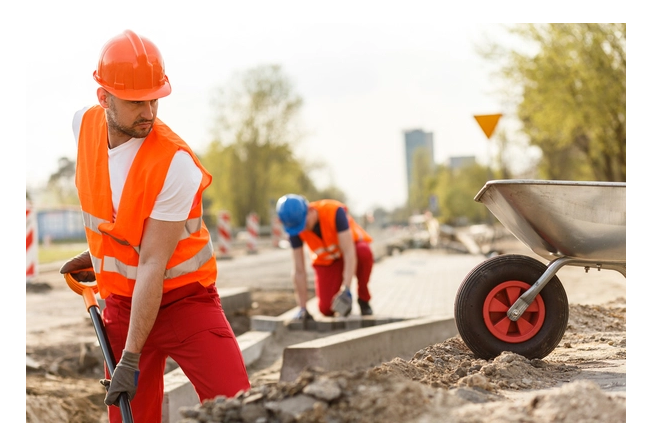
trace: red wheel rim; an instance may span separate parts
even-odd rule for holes
[[[512,305],[531,285],[520,281],[508,281],[496,286],[486,297],[483,308],[483,316],[485,324],[492,335],[503,341],[511,343],[518,343],[526,341],[536,335],[543,325],[545,317],[545,305],[542,298],[539,294],[517,321],[513,321],[507,317],[507,311]]]

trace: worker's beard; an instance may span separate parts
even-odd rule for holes
[[[122,125],[116,120],[116,110],[115,103],[111,97],[108,101],[109,107],[106,111],[107,115],[107,122],[109,129],[115,131],[133,138],[144,138],[151,132],[153,125],[153,121],[149,121],[144,119],[139,119],[130,127]],[[143,122],[151,122],[152,126],[146,129],[138,128],[137,125]]]

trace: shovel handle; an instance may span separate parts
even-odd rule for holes
[[[112,377],[115,369],[116,364],[101,316],[100,308],[95,296],[98,290],[97,285],[86,285],[79,282],[72,277],[69,273],[65,273],[64,277],[69,287],[78,294],[82,295],[86,308],[91,318],[110,376]],[[119,405],[121,412],[123,423],[133,423],[133,418],[131,406],[127,393],[124,392],[119,395]],[[81,271],[93,271],[89,268]]]
[[[75,292],[83,297],[84,301],[87,311],[90,311],[91,306],[95,306],[99,308],[95,295],[98,291],[97,284],[89,285],[84,284],[78,281],[72,277],[71,273],[65,273],[64,277],[69,287]],[[93,271],[93,269],[91,268],[80,270],[76,271]]]

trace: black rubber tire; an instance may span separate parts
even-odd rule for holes
[[[543,263],[529,256],[509,254],[492,257],[482,262],[469,272],[459,287],[454,304],[454,315],[458,331],[462,339],[473,353],[479,358],[488,360],[496,357],[504,351],[509,351],[523,356],[529,359],[542,359],[553,351],[562,339],[568,323],[569,309],[567,295],[559,278],[555,275],[539,293],[545,305],[545,314],[543,324],[538,332],[526,341],[518,343],[509,343],[494,336],[485,323],[483,316],[483,306],[486,299],[495,287],[508,281],[520,281],[532,286],[548,268]]]

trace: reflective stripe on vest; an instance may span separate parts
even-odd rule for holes
[[[127,241],[116,238],[109,234],[99,230],[99,225],[103,223],[111,223],[106,220],[94,216],[89,213],[82,211],[83,224],[88,229],[100,235],[106,235],[111,237],[115,241],[122,245],[129,245]],[[191,234],[197,232],[201,229],[202,217],[199,217],[186,220],[184,227],[184,230],[179,241],[189,238]],[[135,250],[139,253],[139,246],[133,246]]]
[[[171,279],[196,271],[209,260],[213,259],[213,245],[210,241],[202,249],[189,259],[165,271],[164,275],[164,279]],[[103,271],[113,272],[119,274],[128,279],[135,280],[137,276],[137,266],[132,266],[125,264],[112,256],[105,256],[104,260]],[[94,267],[102,261],[98,258],[92,257]]]
[[[338,246],[336,245],[331,245],[326,247],[320,247],[314,250],[312,256],[315,258],[323,254],[328,252],[324,258],[331,260],[337,260],[342,256]]]
[[[102,263],[101,259],[93,255],[89,251],[93,268],[96,273],[99,273],[101,269],[101,265]]]
[[[214,253],[212,241],[208,233],[208,242],[203,248],[190,258],[175,266],[165,270],[164,279],[171,279],[196,271],[210,259],[212,259]],[[104,256],[104,263],[102,268],[102,259],[92,255],[91,256],[93,267],[96,272],[107,271],[117,273],[129,279],[136,280],[137,266],[131,266],[126,264],[114,257],[108,256]],[[83,222],[85,227],[99,235],[105,235],[110,236],[113,240],[122,245],[129,245],[127,241],[118,239],[110,234],[99,230],[99,225],[103,223],[109,223],[108,221],[94,216],[89,213],[82,211]],[[191,234],[201,230],[202,222],[202,216],[190,219],[185,222],[184,229],[179,241],[189,238]],[[132,246],[138,255],[140,246]]]

